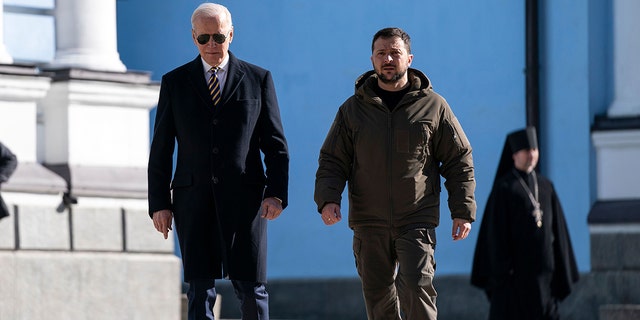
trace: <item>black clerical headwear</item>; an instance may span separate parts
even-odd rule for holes
[[[525,127],[526,128],[514,131],[507,135],[498,167],[494,179],[494,185],[496,180],[512,169],[514,165],[513,158],[513,154],[523,149],[538,149],[536,128],[532,126]]]
[[[535,127],[529,126],[527,128],[515,131],[511,133],[507,136],[507,140],[511,149],[510,157],[514,153],[523,149],[537,149],[538,147]]]

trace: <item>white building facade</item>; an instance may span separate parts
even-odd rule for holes
[[[149,110],[156,105],[159,86],[144,72],[129,72],[118,56],[116,33],[116,1],[55,0],[49,1],[23,1],[19,4],[0,0],[0,141],[15,153],[20,164],[7,184],[2,185],[2,195],[12,214],[0,222],[0,319],[180,319],[181,272],[179,259],[175,256],[173,241],[165,241],[154,229],[147,212],[146,174],[149,140]],[[16,39],[21,31],[33,38]],[[5,34],[11,34],[11,41],[5,41]]]

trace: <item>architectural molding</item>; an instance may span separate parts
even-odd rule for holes
[[[588,220],[589,225],[593,227],[598,226],[598,229],[593,230],[603,230],[604,227],[618,229],[622,227],[626,230],[636,230],[636,232],[640,233],[640,199],[634,200],[610,201],[597,201],[592,207],[589,213]]]
[[[592,139],[596,153],[597,183],[597,199],[601,201],[608,200],[640,199],[640,188],[636,187],[640,179],[640,171],[637,167],[638,159],[640,159],[640,129],[634,129],[632,130],[618,130],[596,131],[592,132]]]

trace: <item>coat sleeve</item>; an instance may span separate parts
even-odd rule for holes
[[[553,296],[561,300],[565,298],[570,294],[573,284],[579,280],[579,274],[571,242],[562,207],[555,191],[552,192],[554,227],[554,255],[555,265],[552,283],[552,290]]]
[[[442,105],[442,112],[439,125],[434,140],[434,151],[436,160],[440,163],[440,173],[445,179],[445,186],[448,192],[448,204],[451,214],[451,218],[459,218],[471,221],[475,221],[476,211],[476,203],[474,194],[476,184],[474,174],[474,168],[472,154],[472,147],[463,130],[462,127],[448,105],[443,98]]]
[[[264,155],[264,161],[266,168],[266,188],[264,197],[276,197],[282,200],[283,209],[288,205],[289,156],[287,143],[285,136],[276,95],[275,87],[272,78],[271,73],[267,71],[262,83],[262,107],[260,117],[260,148]]]
[[[353,142],[346,127],[343,115],[339,110],[321,148],[318,163],[318,168],[316,174],[314,197],[317,207],[319,213],[326,203],[336,203],[340,205],[343,192],[347,181],[351,174],[353,154]]]
[[[494,205],[493,196],[493,191],[490,195],[486,205],[479,230],[474,253],[470,280],[471,284],[481,289],[484,289],[489,297],[487,290],[490,277],[491,264],[489,260],[489,249],[488,244],[490,235],[488,229],[492,219],[489,215],[492,210],[489,209]]]
[[[472,268],[471,279],[471,284],[484,290],[488,297],[490,297],[493,289],[507,277],[512,267],[512,261],[511,254],[512,250],[508,235],[511,223],[508,214],[508,204],[507,189],[499,186],[494,186],[486,205],[477,239]]]
[[[148,190],[149,212],[150,217],[156,211],[167,209],[171,209],[171,193],[170,188],[173,166],[173,156],[175,144],[176,131],[174,123],[172,108],[170,101],[170,96],[169,83],[165,75],[163,76],[160,91],[154,126],[153,136],[150,150],[148,166]]]

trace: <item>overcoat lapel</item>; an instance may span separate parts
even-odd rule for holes
[[[224,106],[233,95],[237,89],[241,82],[244,77],[245,73],[239,66],[237,58],[229,51],[229,56],[228,73],[225,85],[223,89],[222,96],[221,105]]]
[[[200,56],[198,55],[191,63],[189,71],[189,78],[201,99],[203,103],[203,107],[213,110],[211,99],[203,73],[203,64]],[[230,52],[229,53],[228,75],[222,93],[222,98],[219,107],[223,107],[229,100],[237,89],[246,74],[239,66],[237,58]],[[214,108],[218,110],[221,108]]]
[[[203,66],[202,61],[199,55],[191,62],[189,70],[189,81],[191,81],[193,85],[192,87],[195,88],[202,102],[202,106],[212,112],[213,106],[213,102],[211,101],[211,97],[207,87],[207,84],[203,72]]]

